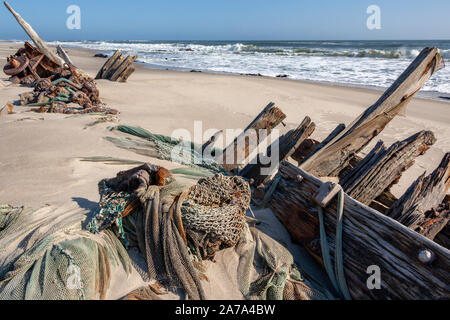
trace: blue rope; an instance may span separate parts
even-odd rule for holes
[[[330,251],[325,229],[324,218],[324,212],[323,208],[319,206],[320,239],[322,255],[326,271],[334,288],[344,299],[348,300],[352,299],[346,283],[343,262],[343,246],[342,242],[343,226],[344,202],[345,194],[342,187],[338,195],[338,201],[336,221],[336,236],[335,243],[336,241],[335,256],[335,263],[334,270],[331,262]]]

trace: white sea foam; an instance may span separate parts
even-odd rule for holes
[[[152,67],[189,70],[193,69],[202,71],[249,74],[261,74],[267,76],[287,75],[292,79],[306,80],[332,83],[355,86],[388,87],[405,69],[428,43],[390,42],[314,42],[223,42],[160,42],[138,41],[119,42],[97,41],[84,41],[82,42],[53,42],[68,47],[78,47],[91,49],[111,54],[115,50],[119,49],[128,54],[134,54],[139,56],[138,61],[145,63]],[[437,72],[424,87],[424,91],[430,91],[442,94],[450,94],[450,68]],[[450,41],[436,44],[429,44],[442,48],[440,51],[449,66],[450,64]]]

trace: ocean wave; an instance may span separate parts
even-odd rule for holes
[[[390,86],[420,52],[421,44],[404,44],[400,43],[326,42],[321,43],[313,42],[217,42],[160,42],[138,41],[104,41],[54,42],[50,44],[60,44],[67,47],[76,47],[92,49],[101,52],[111,54],[116,50],[120,50],[127,54],[135,54],[139,56],[138,61],[155,68],[183,70],[199,70],[209,72],[248,74],[261,74],[267,76],[288,75],[292,79],[307,80],[355,86],[365,86],[386,87]],[[425,85],[424,90],[450,94],[450,68],[441,70],[434,75]],[[450,58],[450,42],[443,44],[440,51],[446,61]]]

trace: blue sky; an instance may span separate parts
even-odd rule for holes
[[[8,1],[37,31],[45,40],[348,40],[431,39],[450,39],[450,0],[445,0],[314,0],[146,0],[130,0],[126,1],[104,0],[41,0],[37,1],[19,0]],[[0,10],[0,39],[25,39],[26,36],[7,9],[1,5]],[[367,15],[366,10],[368,6],[375,4],[381,8],[381,30],[368,30],[366,26]],[[66,28],[67,7],[74,4],[81,8],[81,30],[70,30]]]

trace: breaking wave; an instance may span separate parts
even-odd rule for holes
[[[99,41],[55,42],[51,43],[71,47],[86,48],[109,54],[118,49],[129,54],[137,54],[140,61],[154,68],[164,68],[179,70],[196,70],[210,72],[216,72],[250,74],[259,74],[267,76],[287,75],[291,79],[307,80],[355,86],[388,87],[420,52],[425,46],[438,46],[448,66],[450,63],[450,41],[153,41],[138,40],[134,41]],[[440,70],[425,86],[424,90],[447,94],[450,94],[450,69]]]

